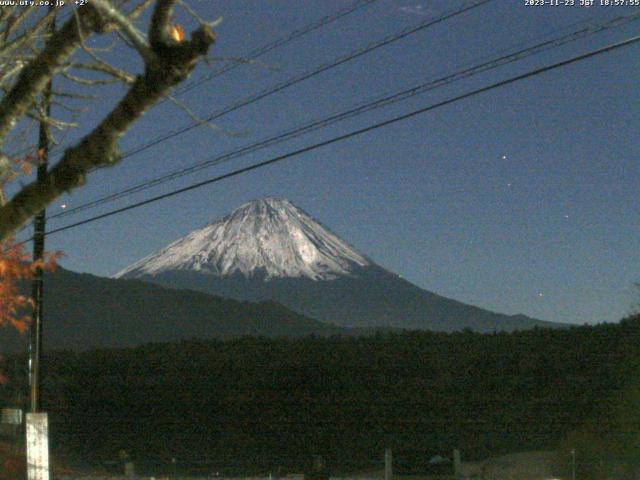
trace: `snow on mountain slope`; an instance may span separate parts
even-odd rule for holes
[[[146,257],[116,274],[115,278],[128,278],[146,275],[156,275],[162,272],[174,270],[188,270],[220,276],[227,276],[238,272],[248,276],[265,271],[267,279],[275,277],[305,277],[315,280],[326,280],[349,274],[356,267],[368,266],[371,262],[367,258],[286,199],[266,198],[244,204],[227,216],[187,235],[161,250]]]

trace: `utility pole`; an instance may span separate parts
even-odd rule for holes
[[[42,353],[43,311],[43,269],[40,265],[35,270],[32,285],[33,312],[30,333],[29,359],[30,403],[29,412],[26,416],[26,463],[28,480],[50,480],[49,462],[48,421],[47,413],[40,413],[40,365]],[[43,90],[40,106],[40,115],[37,160],[37,184],[43,185],[48,174],[48,161],[50,142],[50,132],[48,122],[50,116],[52,91],[52,80],[51,78]],[[42,209],[36,216],[34,220],[33,251],[33,262],[39,262],[43,260],[46,217],[46,210]],[[52,15],[47,32],[51,36],[55,31],[55,2],[50,2],[49,14]]]
[[[35,413],[39,411],[40,377],[40,364],[42,352],[43,306],[43,270],[39,265],[35,270],[34,278],[32,284],[32,296],[33,304],[32,321],[30,331],[30,355],[29,359],[30,375],[30,412]],[[49,144],[49,128],[45,121],[41,120],[39,130],[37,183],[43,184],[47,175]],[[46,220],[46,212],[44,208],[36,216],[34,220],[33,251],[33,262],[41,261],[44,253],[44,239]],[[43,110],[49,117],[50,107],[51,83],[50,81],[43,94]]]
[[[42,267],[36,267],[32,286],[33,309],[30,336],[29,374],[30,382],[30,412],[37,413],[39,409],[40,381],[40,364],[42,352],[43,306],[43,271]],[[48,160],[50,144],[50,130],[47,122],[51,110],[52,80],[49,80],[43,92],[41,102],[41,115],[45,117],[40,119],[37,159],[38,164],[37,173],[37,184],[44,184],[48,173]],[[42,209],[34,218],[33,253],[33,261],[37,262],[43,260],[46,217],[46,210]],[[50,22],[48,33],[53,33],[55,29],[55,15]],[[51,13],[55,8],[52,2],[48,8]]]
[[[37,413],[39,409],[40,381],[40,364],[42,352],[43,306],[43,269],[38,265],[35,270],[32,285],[32,296],[33,304],[32,321],[30,331],[30,355],[29,359],[30,381],[30,412]],[[38,152],[37,182],[41,184],[46,179],[48,164],[49,136],[48,124],[41,120],[40,124]],[[33,261],[37,262],[43,260],[44,248],[44,239],[46,220],[46,214],[44,208],[36,216],[34,220],[33,251]],[[47,102],[51,89],[50,81],[44,94],[43,103]],[[42,109],[49,115],[50,103]]]

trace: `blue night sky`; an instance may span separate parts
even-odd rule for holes
[[[65,251],[62,267],[107,276],[248,201],[263,196],[286,197],[384,267],[430,291],[499,312],[522,313],[540,319],[581,324],[620,320],[640,299],[633,282],[640,282],[640,167],[640,48],[637,44],[498,89],[256,171],[49,237],[47,248]],[[52,204],[50,215],[136,183],[215,156],[382,95],[399,91],[585,25],[640,12],[640,7],[524,6],[525,0],[495,1],[370,53],[218,119],[218,131],[203,126],[125,160],[119,166],[90,174],[87,186]],[[452,0],[381,0],[269,53],[256,63],[243,65],[178,97],[200,117],[464,3]],[[640,31],[639,20],[377,110],[85,212],[48,223],[51,229],[245,166],[443,100],[517,74],[637,35]],[[346,0],[186,0],[208,20],[223,16],[212,57],[238,57],[353,3]],[[147,114],[121,142],[125,151],[192,120],[168,101]],[[117,100],[123,88],[107,89],[66,142],[86,132]],[[136,55],[121,44],[113,54],[131,71],[140,71]],[[191,81],[218,69],[222,63],[198,67]],[[186,31],[195,28],[195,21],[180,13]]]

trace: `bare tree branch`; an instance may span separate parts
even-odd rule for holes
[[[191,109],[183,102],[179,100],[172,95],[166,95],[165,98],[169,101],[177,106],[182,110],[195,122],[200,125],[204,125],[206,126],[216,133],[223,132],[232,136],[240,136],[241,134],[236,132],[232,132],[229,130],[214,124],[209,121],[205,120],[201,118]]]
[[[127,17],[120,12],[111,4],[109,0],[92,0],[92,5],[103,15],[107,18],[116,23],[119,29],[126,37],[146,62],[153,61],[153,53],[145,37],[133,24]]]
[[[174,6],[176,0],[158,0],[152,16],[149,37],[150,43],[154,51],[163,50],[169,41],[169,31],[170,23]]]
[[[16,15],[13,15],[7,20],[7,24],[3,32],[4,41],[9,40],[11,36],[19,27],[26,18],[34,12],[34,7],[26,7],[17,11],[20,12]]]
[[[56,100],[52,100],[51,103],[53,105],[71,113],[77,114],[86,112],[89,110],[88,107],[72,107],[63,102]]]
[[[11,16],[12,9],[8,8],[4,9],[0,9],[0,23],[5,21],[7,18]]]
[[[105,74],[126,83],[133,83],[135,80],[135,76],[126,71],[113,66],[105,62],[100,61],[94,64],[90,64],[78,62],[73,62],[69,67],[74,69],[94,71]]]
[[[111,84],[116,83],[123,80],[117,78],[99,79],[88,79],[82,78],[72,74],[67,71],[64,71],[60,73],[63,77],[68,79],[79,85],[89,86],[93,86]]]
[[[206,56],[210,46],[215,40],[215,34],[207,24],[193,32],[190,41],[178,42],[171,39],[168,34],[174,0],[158,0],[152,17],[149,35],[153,56],[146,62],[144,74],[137,77],[125,96],[104,120],[75,146],[66,150],[62,158],[52,169],[44,182],[27,185],[0,209],[0,239],[9,235],[58,196],[85,183],[87,173],[96,168],[112,165],[119,161],[118,140],[147,110],[168,94],[173,87],[188,77],[198,61]],[[44,52],[50,52],[49,63],[39,58],[39,68],[25,67],[18,83],[22,82],[25,73],[29,68],[42,77],[44,69],[49,75],[67,59],[71,52],[60,44],[60,38],[73,38],[76,48],[80,41],[78,29],[68,24],[51,38]],[[0,104],[0,136],[5,135],[11,128],[11,118],[16,118],[16,111],[25,114],[34,94],[41,87],[37,82],[29,84],[29,92],[20,96],[11,91],[15,98],[5,106],[6,97]],[[4,112],[4,108],[11,108],[13,117]],[[92,25],[90,29],[105,28],[103,24],[98,26]]]
[[[130,12],[127,15],[130,20],[134,20],[138,18],[144,11],[150,7],[154,0],[144,0]]]
[[[0,47],[0,55],[7,56],[13,52],[23,47],[30,41],[35,42],[39,36],[41,31],[49,24],[51,17],[55,15],[56,11],[51,11],[38,20],[36,24],[23,33],[23,34],[16,38],[11,39]]]
[[[49,80],[57,70],[61,68],[71,55],[78,47],[81,39],[79,29],[85,27],[90,31],[103,31],[105,25],[92,8],[83,8],[80,17],[80,25],[77,25],[75,20],[71,19],[49,39],[46,46],[34,60],[24,67],[11,91],[0,100],[0,146],[4,141],[5,137],[15,126],[18,119],[24,115],[35,102],[38,95],[42,92]]]
[[[58,90],[53,90],[52,94],[56,97],[66,98],[80,100],[95,100],[99,97],[95,95],[84,94],[75,92],[69,92]]]
[[[78,126],[77,122],[69,122],[61,120],[56,119],[51,117],[44,117],[40,115],[32,113],[28,113],[27,117],[31,118],[40,122],[43,122],[52,127],[58,130],[64,130]]]

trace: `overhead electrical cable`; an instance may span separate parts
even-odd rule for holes
[[[295,157],[321,148],[330,145],[394,124],[483,93],[511,84],[597,56],[635,44],[640,42],[640,35],[549,65],[532,70],[523,74],[517,75],[465,93],[380,122],[304,147],[234,171],[221,175],[160,195],[80,221],[48,231],[45,235],[50,235],[68,230],[153,203],[168,198],[209,185]],[[31,238],[20,243],[22,244],[32,240]]]
[[[293,31],[287,35],[276,40],[270,43],[257,48],[242,57],[245,60],[254,60],[267,53],[305,35],[321,28],[360,9],[373,3],[379,0],[360,0],[347,7],[308,24],[299,29]],[[240,66],[242,63],[235,62],[226,66],[199,79],[193,81],[176,90],[173,94],[180,95],[190,91],[209,81],[222,75]]]
[[[249,61],[254,60],[267,53],[330,24],[380,0],[358,0],[352,4],[331,14],[325,16],[287,34],[269,43],[256,48],[241,58],[246,61],[241,62],[235,61],[199,79],[196,79],[173,92],[173,95],[180,95],[192,90],[207,82],[219,77],[228,72],[235,69]],[[71,17],[72,12],[62,19],[66,20]],[[51,150],[59,152],[60,147]],[[27,149],[21,153],[26,153],[31,149]]]
[[[489,3],[495,0],[480,0],[471,3],[467,2],[461,7],[443,14],[435,18],[428,19],[415,26],[409,27],[350,53],[344,55],[311,70],[279,83],[272,87],[244,98],[237,102],[227,107],[212,113],[200,121],[194,122],[163,135],[123,153],[121,158],[128,158],[161,143],[208,123],[248,105],[255,103],[265,98],[358,58],[371,52],[450,19]]]
[[[198,171],[214,166],[319,129],[372,110],[396,103],[450,84],[456,81],[482,73],[548,50],[627,23],[640,19],[640,13],[628,16],[615,18],[603,24],[589,25],[576,31],[541,42],[447,75],[393,94],[362,103],[345,111],[316,120],[301,126],[211,158],[140,183],[50,216],[50,220],[68,216],[102,205]]]
[[[395,42],[435,25],[489,3],[495,0],[476,0],[471,2],[466,2],[460,7],[454,10],[448,11],[434,18],[432,17],[414,26],[408,27],[396,33],[368,45],[361,49],[342,56],[313,70],[288,80],[262,92],[253,95],[220,111],[215,112],[205,119],[204,122],[209,122],[249,104],[256,102],[270,95],[334,68],[377,49]],[[203,125],[203,122],[195,122],[187,126],[169,133],[146,144],[125,152],[120,156],[121,160],[132,156],[176,136]]]

